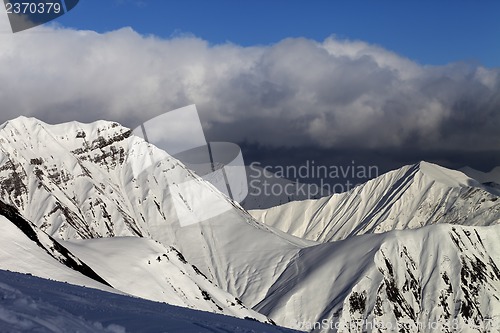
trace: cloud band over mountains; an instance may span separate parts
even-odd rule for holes
[[[76,120],[88,122],[100,119],[114,120],[132,127],[163,112],[193,103],[197,104],[208,136],[235,142],[250,142],[274,148],[312,146],[328,149],[342,148],[389,149],[394,147],[399,149],[484,151],[497,150],[500,144],[500,68],[484,68],[480,64],[458,63],[441,66],[421,65],[376,45],[331,37],[322,42],[299,38],[287,39],[273,45],[246,47],[230,44],[214,45],[192,36],[183,36],[166,39],[141,35],[128,28],[103,34],[55,27],[44,27],[13,35],[9,32],[6,17],[0,19],[0,78],[1,122],[22,115],[33,116],[50,123]]]

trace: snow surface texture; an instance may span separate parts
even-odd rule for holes
[[[251,333],[260,332],[264,333],[293,332],[289,330],[252,321],[187,309],[141,299],[118,295],[101,291],[43,279],[31,276],[0,270],[0,332],[37,332],[44,333],[48,332],[65,333],[71,332],[90,333],[115,333],[138,332],[150,333],[170,332],[190,332],[211,333],[228,332]]]
[[[217,313],[230,314],[241,318],[250,317],[266,322],[267,318],[245,307],[239,299],[218,288],[195,266],[188,263],[180,252],[172,247],[166,248],[159,243],[149,239],[132,237],[114,237],[116,238],[87,240],[72,243],[68,242],[62,243],[76,255],[83,260],[116,289],[139,297],[185,307]]]
[[[47,125],[35,119],[19,118],[0,127],[0,198],[10,205],[37,230],[44,233],[119,292],[207,311],[265,321],[267,315],[279,325],[308,331],[363,332],[363,327],[353,327],[359,320],[378,321],[385,326],[374,331],[394,331],[387,326],[398,327],[400,332],[430,332],[421,325],[441,325],[438,332],[447,331],[443,323],[460,325],[461,332],[478,332],[488,324],[496,325],[500,311],[498,301],[500,253],[497,243],[500,216],[497,196],[477,182],[461,173],[424,162],[388,173],[370,181],[350,192],[319,199],[294,202],[252,214],[267,224],[260,223],[242,208],[195,175],[166,153],[133,136],[129,130],[110,122]],[[0,268],[28,272],[30,266],[17,258],[29,258],[37,269],[32,274],[89,286],[90,281],[102,289],[109,287],[72,269],[16,229],[14,222],[5,216],[0,226],[9,232],[2,238]],[[202,215],[214,206],[229,208],[223,213],[187,227],[178,222],[184,213]],[[42,260],[57,268],[53,276]],[[188,188],[175,186],[187,180],[193,185]],[[184,212],[173,209],[184,204]],[[32,258],[24,252],[34,250]]]

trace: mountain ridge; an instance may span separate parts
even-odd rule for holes
[[[457,223],[467,225],[487,225],[500,223],[500,203],[497,196],[475,180],[457,171],[448,169],[426,162],[420,162],[387,173],[358,186],[349,192],[337,194],[316,200],[296,201],[265,210],[255,210],[250,213],[259,221],[299,237],[321,242],[338,240],[358,234],[387,231],[397,229],[416,228],[435,223]]]
[[[0,215],[6,218],[24,233],[28,238],[34,242],[49,255],[65,266],[78,272],[91,279],[92,279],[109,287],[113,287],[85,263],[81,261],[75,256],[65,247],[48,235],[37,228],[30,222],[26,220],[18,213],[16,209],[0,200]]]

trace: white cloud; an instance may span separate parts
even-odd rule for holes
[[[1,122],[22,115],[34,116],[50,123],[73,120],[88,121],[110,119],[132,126],[168,110],[195,103],[210,135],[238,142],[244,139],[272,146],[318,145],[324,147],[371,147],[382,148],[400,146],[417,147],[421,149],[497,149],[500,145],[498,130],[500,123],[500,70],[460,64],[437,67],[420,65],[377,46],[358,41],[340,40],[334,37],[321,42],[304,39],[288,39],[271,46],[243,47],[231,44],[213,45],[194,37],[163,39],[141,35],[128,28],[103,34],[52,27],[42,27],[15,34],[10,34],[4,14],[0,17],[0,94]]]

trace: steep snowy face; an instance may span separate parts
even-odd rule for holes
[[[252,215],[261,222],[296,236],[315,241],[325,242],[344,239],[351,236],[372,233],[379,233],[393,230],[412,229],[439,223],[484,226],[500,223],[500,202],[499,197],[477,182],[462,173],[425,162],[414,165],[407,166],[380,176],[347,192],[319,199],[294,202],[264,210],[251,211]]]
[[[359,236],[347,240],[319,245],[301,250],[269,291],[268,297],[255,307],[259,311],[272,317],[279,323],[285,322],[291,327],[308,331],[321,332],[479,332],[496,331],[500,325],[500,301],[498,297],[500,290],[500,248],[498,240],[500,230],[498,226],[482,227],[466,227],[441,224],[418,229]]]
[[[116,168],[126,159],[125,145],[124,141],[130,136],[130,132],[116,124],[101,122],[90,125],[73,123],[62,126],[51,126],[29,118],[19,118],[5,124],[0,131],[0,189],[2,198],[17,208],[27,218],[36,222],[41,229],[54,236],[63,239],[121,235],[141,234],[140,225],[134,223],[121,191],[116,191],[120,186]]]
[[[131,131],[115,123],[97,122],[89,125],[73,123],[52,126],[30,118],[19,118],[5,124],[0,131],[0,195],[19,209],[23,215],[37,223],[41,229],[56,237],[64,239],[122,236],[146,236],[150,235],[151,224],[179,223],[179,213],[174,207],[191,208],[189,199],[176,191],[176,187],[188,180],[197,181],[196,177],[179,163],[164,152],[131,135]],[[209,203],[215,205],[229,205],[227,201],[206,183],[197,189],[201,197],[214,198]]]
[[[39,229],[33,224],[22,217],[18,213],[14,208],[0,201],[0,269],[9,270],[24,273],[28,273],[46,278],[50,278],[109,291],[114,289],[106,281],[94,271],[90,267],[57,241]]]
[[[98,122],[91,124],[72,123],[57,125],[47,125],[35,119],[22,117],[4,124],[0,131],[0,195],[8,203],[13,205],[25,216],[49,234],[62,239],[82,239],[118,236],[149,236],[166,241],[176,241],[175,231],[186,225],[182,223],[188,214],[201,216],[196,222],[229,218],[251,225],[253,229],[263,229],[242,209],[208,183],[203,181],[165,152],[132,135],[130,130],[109,122]]]
[[[172,247],[166,247],[159,243],[150,239],[133,237],[114,237],[79,241],[63,242],[64,245],[102,276],[115,288],[128,294],[147,299],[184,307],[243,318],[253,318],[261,322],[271,323],[266,317],[246,307],[242,301],[219,288],[211,281],[194,265],[190,264],[178,250]]]

